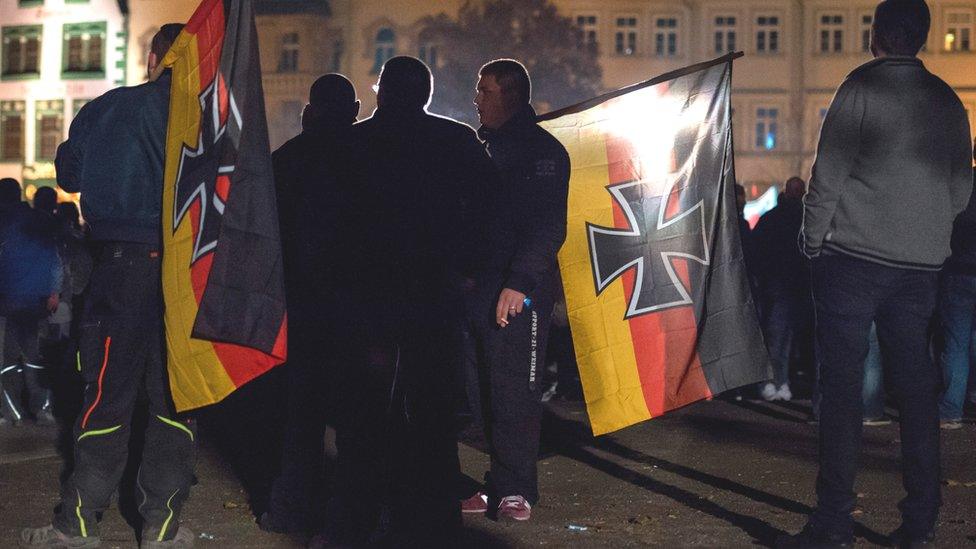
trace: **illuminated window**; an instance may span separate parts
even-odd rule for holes
[[[638,28],[638,19],[635,17],[618,17],[616,21],[615,46],[615,52],[619,55],[624,55],[631,56],[637,54]]]
[[[25,111],[25,101],[2,101],[0,105],[0,161],[23,161],[24,157]]]
[[[756,135],[755,148],[763,150],[772,150],[777,147],[778,129],[778,109],[772,108],[761,107],[756,109]]]
[[[2,78],[35,78],[39,77],[42,29],[41,25],[6,27],[2,28]]]
[[[58,145],[63,141],[64,116],[63,112],[64,104],[62,100],[36,101],[35,152],[35,161],[54,161]]]
[[[105,74],[105,52],[106,22],[96,22],[95,23],[65,24],[63,28],[62,78],[103,78]]]
[[[291,73],[298,72],[299,68],[299,34],[294,32],[282,35],[281,40],[281,47],[278,68],[278,72],[283,73]]]
[[[396,55],[395,42],[395,32],[389,28],[386,27],[379,29],[375,38],[374,49],[374,64],[371,71],[372,74],[379,74],[385,62]]]
[[[955,10],[947,12],[946,21],[947,25],[944,40],[944,47],[945,51],[957,52],[961,51],[966,52],[971,51],[972,47],[971,43],[973,28],[973,14],[972,10]]]
[[[677,17],[657,17],[655,21],[654,37],[655,43],[655,55],[660,56],[676,56],[678,51],[677,47],[679,26]]]
[[[715,17],[714,22],[714,53],[721,54],[736,51],[737,33],[737,17],[725,15]]]
[[[821,53],[839,53],[843,51],[844,31],[844,19],[843,15],[834,13],[820,15],[818,29],[818,51]]]
[[[598,46],[598,19],[596,15],[578,15],[576,18],[576,26],[581,30],[579,48],[586,48],[595,51]]]
[[[764,15],[756,17],[756,49],[757,53],[767,53],[774,54],[779,52],[780,38],[780,19],[778,16]]]
[[[869,14],[862,14],[860,24],[861,52],[870,52],[871,31],[873,20],[873,15]]]

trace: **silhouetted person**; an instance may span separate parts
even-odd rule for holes
[[[288,313],[289,358],[285,367],[285,415],[280,474],[272,484],[268,511],[259,520],[262,529],[279,532],[302,532],[319,527],[318,519],[325,504],[324,461],[324,437],[327,400],[327,371],[333,358],[323,341],[332,333],[336,315],[330,320],[331,303],[326,294],[336,288],[329,274],[334,270],[335,242],[339,213],[336,197],[340,165],[347,159],[349,134],[360,108],[353,85],[341,74],[327,74],[313,82],[302,120],[303,132],[286,143],[272,154],[282,242]]]
[[[192,484],[196,421],[177,415],[170,399],[164,358],[163,309],[161,281],[161,209],[166,133],[170,101],[171,71],[165,70],[157,80],[138,86],[114,89],[84,105],[72,122],[68,140],[59,146],[55,162],[59,185],[68,192],[81,192],[82,210],[97,246],[81,336],[80,363],[86,386],[83,408],[74,429],[74,469],[62,485],[62,500],[50,526],[23,530],[21,544],[27,547],[93,547],[99,544],[97,515],[105,511],[118,487],[126,464],[133,414],[140,391],[149,399],[149,418],[137,479],[139,510],[142,520],[140,542],[141,549],[183,548],[191,546],[194,534],[180,524],[180,513]],[[184,26],[168,23],[152,38],[147,70],[151,75]]]
[[[824,120],[804,209],[802,250],[812,261],[812,280],[816,317],[816,353],[820,363],[822,398],[820,412],[817,506],[804,529],[796,535],[780,538],[779,545],[790,547],[835,547],[853,543],[854,484],[862,431],[862,380],[871,322],[875,322],[888,380],[899,409],[903,483],[908,495],[899,505],[903,523],[892,535],[895,546],[932,543],[940,503],[940,441],[938,409],[939,371],[929,357],[927,332],[936,303],[938,273],[949,254],[953,219],[965,208],[972,191],[971,140],[967,113],[950,86],[926,70],[916,55],[926,41],[930,24],[929,7],[921,0],[887,0],[876,6],[870,44],[876,58],[851,72],[836,93]]]
[[[803,213],[802,198],[806,190],[805,182],[796,176],[787,181],[777,206],[762,216],[751,234],[757,251],[758,263],[756,270],[758,276],[763,315],[763,326],[766,344],[774,367],[774,379],[762,387],[761,394],[765,400],[789,400],[793,397],[789,385],[790,359],[794,348],[810,348],[803,342],[810,334],[812,326],[808,261],[797,247],[797,239],[802,225]]]
[[[396,57],[386,62],[379,77],[376,112],[353,128],[349,174],[342,186],[343,216],[340,232],[343,249],[337,258],[339,293],[335,308],[344,321],[342,369],[335,381],[338,458],[335,495],[328,509],[326,535],[332,543],[362,544],[372,535],[398,546],[437,547],[446,544],[460,523],[460,511],[453,489],[459,472],[454,420],[461,320],[463,316],[462,287],[476,260],[482,257],[475,235],[480,228],[476,208],[484,207],[483,191],[494,169],[471,127],[426,112],[433,85],[428,67],[413,57]],[[379,521],[385,502],[388,520]]]

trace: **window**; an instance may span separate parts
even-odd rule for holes
[[[954,10],[947,12],[946,16],[945,51],[957,52],[962,51],[966,52],[971,51],[971,47],[973,20],[973,12],[970,10]]]
[[[615,46],[615,52],[619,55],[624,55],[631,56],[637,54],[637,39],[638,35],[637,26],[637,17],[618,17],[616,21]]]
[[[576,26],[581,30],[580,41],[579,45],[581,49],[589,49],[595,52],[598,42],[598,18],[594,15],[580,15],[576,17]]]
[[[678,21],[677,17],[657,17],[655,21],[654,37],[655,43],[655,55],[660,56],[677,56],[678,27]]]
[[[873,15],[869,14],[862,14],[860,21],[860,51],[870,53],[871,35],[871,31],[873,20]]]
[[[43,5],[43,0],[18,0],[18,7],[30,7]]]
[[[298,72],[299,62],[298,63],[299,51],[299,34],[294,32],[282,35],[281,40],[281,48],[278,66],[278,72],[283,73],[291,73]]]
[[[62,76],[68,78],[103,78],[105,73],[105,52],[106,22],[96,22],[95,23],[65,24],[63,28]]]
[[[761,107],[756,109],[756,135],[755,148],[763,150],[771,150],[775,149],[777,145],[778,123],[778,109],[772,108]]]
[[[0,161],[23,161],[24,157],[25,119],[25,101],[1,101],[0,106]]]
[[[844,19],[842,14],[821,14],[819,21],[819,40],[818,51],[822,53],[839,53],[843,51],[843,33]]]
[[[423,33],[419,38],[418,58],[425,62],[432,69],[437,67],[439,56],[439,47],[428,33]]]
[[[372,74],[379,74],[385,62],[396,55],[395,44],[395,34],[392,29],[385,27],[378,30],[375,38],[374,51],[374,64],[371,71]]]
[[[344,54],[344,42],[341,40],[336,40],[333,44],[331,67],[331,72],[341,72],[342,62],[342,58]]]
[[[736,32],[737,18],[734,16],[717,16],[714,20],[714,51],[718,54],[722,54],[735,51],[736,47]]]
[[[36,117],[35,136],[36,144],[35,161],[54,161],[58,145],[63,141],[64,105],[63,100],[48,100],[36,102]]]
[[[28,26],[7,27],[2,29],[2,75],[5,79],[9,77],[26,78],[35,78],[39,76],[41,49],[41,40],[42,26],[38,25]]]
[[[767,53],[774,54],[779,52],[780,38],[780,20],[779,16],[762,15],[756,18],[756,49],[757,53]]]

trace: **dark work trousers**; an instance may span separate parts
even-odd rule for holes
[[[26,419],[28,409],[34,415],[50,408],[50,393],[45,387],[48,381],[44,379],[45,366],[41,364],[39,349],[39,324],[47,314],[43,304],[45,298],[38,298],[38,305],[21,308],[7,312],[3,342],[3,360],[0,366],[0,385],[2,389],[0,408],[4,416],[13,421],[21,421]],[[23,406],[22,397],[25,386],[28,393],[28,407]]]
[[[54,519],[55,527],[69,535],[97,536],[96,514],[105,510],[117,488],[126,463],[131,422],[139,391],[144,390],[149,402],[149,419],[141,463],[137,476],[139,511],[143,518],[142,539],[170,540],[178,530],[180,510],[188,495],[193,476],[195,421],[175,417],[169,394],[164,355],[160,255],[156,249],[147,245],[123,243],[105,243],[96,259],[81,327],[80,357],[85,389],[84,402],[74,430],[74,470],[62,487],[62,504]]]
[[[816,342],[821,371],[820,382],[822,394],[819,430],[819,473],[817,481],[818,504],[812,521],[831,532],[846,536],[852,534],[855,499],[854,485],[861,442],[863,409],[862,394],[864,363],[868,354],[871,323],[876,322],[878,337],[891,390],[900,412],[903,484],[908,494],[899,505],[909,537],[919,536],[933,529],[940,504],[940,450],[938,406],[939,374],[928,353],[927,330],[936,305],[937,272],[894,268],[840,255],[827,255],[813,261],[813,288],[816,316]]]
[[[403,306],[384,320],[381,314],[369,315],[369,326],[340,339],[335,364],[327,384],[334,400],[338,451],[333,496],[326,510],[326,536],[334,542],[358,546],[378,540],[396,547],[447,547],[462,522],[454,488],[460,473],[455,428],[457,356],[460,351],[459,315],[444,315],[422,306]],[[353,303],[342,310],[356,310]]]
[[[483,426],[489,445],[491,464],[488,480],[489,509],[493,509],[504,496],[522,495],[532,506],[539,500],[537,467],[543,408],[541,397],[544,389],[545,353],[551,321],[553,303],[551,299],[533,296],[533,303],[520,314],[509,318],[509,324],[503,329],[496,322],[495,308],[498,296],[488,299],[483,297],[470,304],[469,315],[479,361],[480,393],[480,406]]]

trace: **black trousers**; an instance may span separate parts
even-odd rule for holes
[[[38,298],[38,303],[34,306],[8,311],[3,328],[4,334],[2,348],[3,361],[0,365],[0,410],[4,416],[13,421],[26,420],[27,410],[36,415],[50,407],[50,393],[45,387],[47,380],[42,379],[46,373],[45,365],[41,363],[39,349],[39,324],[47,314],[43,303],[45,298]],[[23,406],[22,397],[25,386],[28,393],[28,406]]]
[[[927,330],[936,305],[937,272],[894,268],[834,254],[813,261],[813,290],[816,314],[816,342],[821,371],[822,402],[820,406],[818,504],[812,520],[831,532],[850,536],[853,528],[852,512],[855,504],[854,485],[862,432],[862,387],[864,362],[868,352],[868,339],[872,321],[876,322],[878,338],[892,393],[900,412],[903,484],[907,494],[899,506],[908,535],[923,535],[934,527],[940,504],[940,446],[938,415],[939,372],[928,354]]]
[[[458,316],[415,305],[398,307],[393,314],[367,314],[368,322],[339,338],[336,360],[327,382],[333,400],[338,449],[333,496],[326,510],[326,535],[335,542],[358,546],[379,540],[394,547],[428,547],[451,546],[462,520],[454,490],[460,472],[454,419],[457,365],[460,342]],[[356,311],[354,303],[340,310]]]
[[[512,319],[505,328],[498,327],[495,316],[496,296],[482,296],[473,301],[469,308],[469,319],[478,361],[478,389],[468,389],[469,400],[476,394],[480,401],[469,405],[480,410],[483,428],[489,444],[491,464],[487,487],[490,508],[505,496],[521,495],[532,505],[539,500],[537,469],[543,407],[541,398],[544,387],[545,355],[550,328],[553,303],[551,299],[533,296],[533,305]]]
[[[164,356],[160,275],[160,254],[151,246],[125,243],[107,243],[97,259],[92,276],[81,329],[80,356],[85,389],[84,402],[74,430],[74,470],[63,485],[61,505],[53,520],[56,528],[70,535],[97,536],[96,514],[106,509],[118,485],[126,463],[132,416],[139,392],[144,390],[149,402],[149,418],[141,464],[137,477],[139,512],[143,518],[142,539],[169,540],[175,536],[179,523],[179,514],[192,482],[196,429],[194,421],[176,417],[170,400]]]

